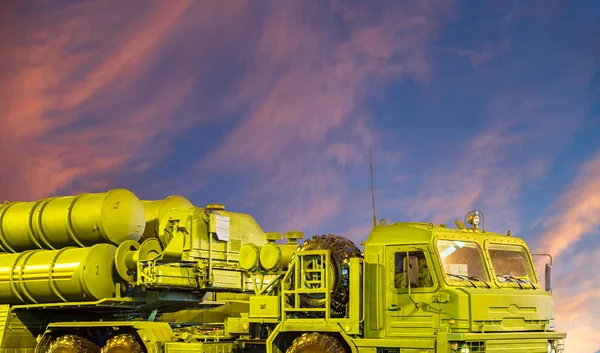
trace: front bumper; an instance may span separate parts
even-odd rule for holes
[[[552,353],[562,353],[564,350],[564,340],[567,334],[559,332],[505,332],[503,333],[452,333],[447,336],[448,342],[458,342],[459,348],[466,344],[469,353],[548,353],[548,343],[551,342],[553,347]]]

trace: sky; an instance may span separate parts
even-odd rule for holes
[[[44,197],[127,188],[143,199],[157,199],[177,194],[189,198],[194,204],[223,203],[229,210],[253,214],[265,231],[303,230],[305,234],[336,233],[360,242],[368,236],[372,223],[368,152],[372,150],[377,217],[392,221],[421,221],[451,224],[474,208],[484,211],[486,229],[523,237],[534,252],[552,253],[558,329],[568,332],[566,352],[593,353],[600,349],[600,193],[600,32],[600,3],[596,1],[541,1],[496,0],[481,2],[449,0],[382,1],[340,0],[290,2],[274,1],[96,1],[34,0],[26,2],[4,1],[0,17],[0,199],[25,202]]]

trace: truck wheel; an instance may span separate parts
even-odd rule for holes
[[[49,353],[96,353],[100,352],[100,347],[89,340],[77,335],[63,335],[54,340],[50,345],[46,352]]]
[[[327,334],[315,333],[305,333],[294,340],[292,344],[286,351],[286,353],[321,353],[325,352],[332,353],[347,353],[347,351],[339,340],[332,336]]]
[[[144,350],[141,345],[132,334],[121,334],[110,338],[102,348],[100,353],[144,353]]]

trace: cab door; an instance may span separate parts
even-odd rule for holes
[[[423,336],[430,336],[434,334],[438,326],[437,310],[431,307],[432,297],[438,286],[438,281],[432,263],[431,255],[425,243],[421,245],[399,246],[386,246],[386,260],[388,265],[386,269],[386,302],[384,307],[386,337],[410,336],[414,337]]]

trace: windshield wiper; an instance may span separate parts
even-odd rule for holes
[[[535,285],[529,280],[525,280],[517,278],[509,274],[497,274],[497,277],[500,277],[505,279],[512,283],[515,282],[518,284],[521,289],[525,289],[524,288],[521,283],[528,283],[533,287],[531,288],[536,289]]]
[[[472,280],[476,281],[480,281],[484,283],[487,287],[489,289],[492,287],[485,281],[479,277],[477,276],[471,276],[461,275],[450,273],[447,274],[451,276],[452,276],[466,280],[468,280],[473,284]]]
[[[458,278],[465,280],[467,280],[472,284],[474,288],[477,288],[476,284],[472,281],[472,278],[468,276],[455,274],[451,273],[447,273],[448,276],[450,276]]]
[[[477,276],[471,276],[468,278],[483,282],[487,287],[489,289],[492,287],[485,281],[479,277]]]
[[[524,283],[529,284],[531,285],[533,289],[536,289],[535,285],[528,279],[523,279],[517,278],[511,275],[497,275],[509,280],[514,279],[520,286],[520,283]],[[522,285],[521,288],[523,288]]]

